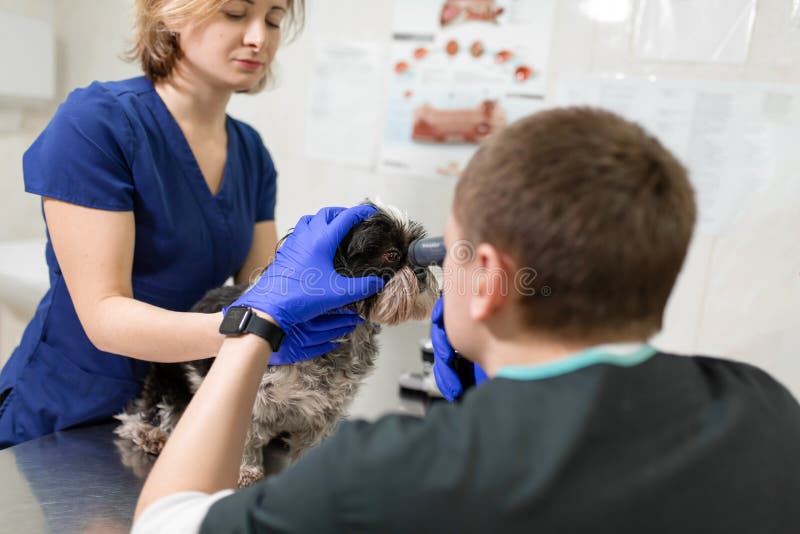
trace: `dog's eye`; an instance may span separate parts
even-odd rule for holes
[[[400,253],[396,250],[390,250],[385,252],[384,251],[382,258],[384,262],[389,263],[394,263],[400,260]]]

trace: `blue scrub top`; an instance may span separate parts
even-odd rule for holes
[[[213,196],[182,131],[148,79],[141,77],[119,82],[94,83],[69,95],[44,131],[23,156],[25,191],[96,209],[134,212],[135,221],[135,246],[131,281],[135,299],[169,310],[186,311],[210,289],[220,285],[240,269],[252,245],[254,223],[274,219],[276,172],[271,158],[254,128],[227,116],[228,150],[221,189]],[[76,315],[48,235],[46,256],[51,284],[16,350],[0,374],[0,398],[7,397],[0,407],[0,448],[80,423],[103,419],[117,413],[137,394],[150,365],[146,362],[99,351],[89,341]]]

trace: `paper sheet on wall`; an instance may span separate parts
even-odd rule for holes
[[[514,120],[544,107],[544,97],[555,0],[396,0],[395,5],[385,126],[379,168],[382,172],[431,176],[457,176],[474,152],[481,139]]]
[[[778,164],[794,156],[783,149],[779,131],[800,126],[800,86],[791,85],[680,80],[657,80],[631,77],[570,75],[562,77],[558,84],[557,99],[558,105],[590,105],[606,108],[640,124],[662,141],[688,168],[699,208],[698,231],[713,234],[723,232],[746,205],[749,195],[764,190],[773,178]]]
[[[634,45],[637,56],[643,60],[706,62],[735,64],[746,62],[756,11],[757,0],[640,0],[635,22]]]
[[[348,42],[344,43],[318,43],[315,50],[313,74],[306,117],[306,155],[311,158],[369,167],[373,165],[378,146],[375,134],[380,128],[382,54],[385,50],[379,44]]]

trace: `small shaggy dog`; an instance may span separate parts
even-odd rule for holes
[[[411,266],[406,259],[409,242],[424,236],[424,230],[395,209],[376,205],[379,211],[353,228],[340,244],[334,259],[334,267],[342,275],[356,277],[379,272],[387,282],[379,294],[351,305],[366,321],[341,340],[339,347],[321,357],[289,365],[268,366],[256,397],[240,470],[239,486],[245,486],[279,470],[329,434],[343,415],[363,379],[373,368],[378,349],[375,337],[379,330],[376,323],[391,325],[414,319],[427,319],[438,294],[437,282],[428,269]],[[141,392],[117,418],[121,423],[114,432],[123,439],[116,441],[124,462],[132,467],[149,463],[148,459],[158,454],[213,363],[213,358],[175,364],[154,363]],[[244,284],[213,289],[191,309],[195,312],[215,313],[232,302],[248,288]]]

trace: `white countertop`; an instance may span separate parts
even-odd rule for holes
[[[33,316],[39,302],[49,286],[48,272],[45,257],[45,239],[40,239],[26,240],[0,241],[0,303],[26,320]]]

